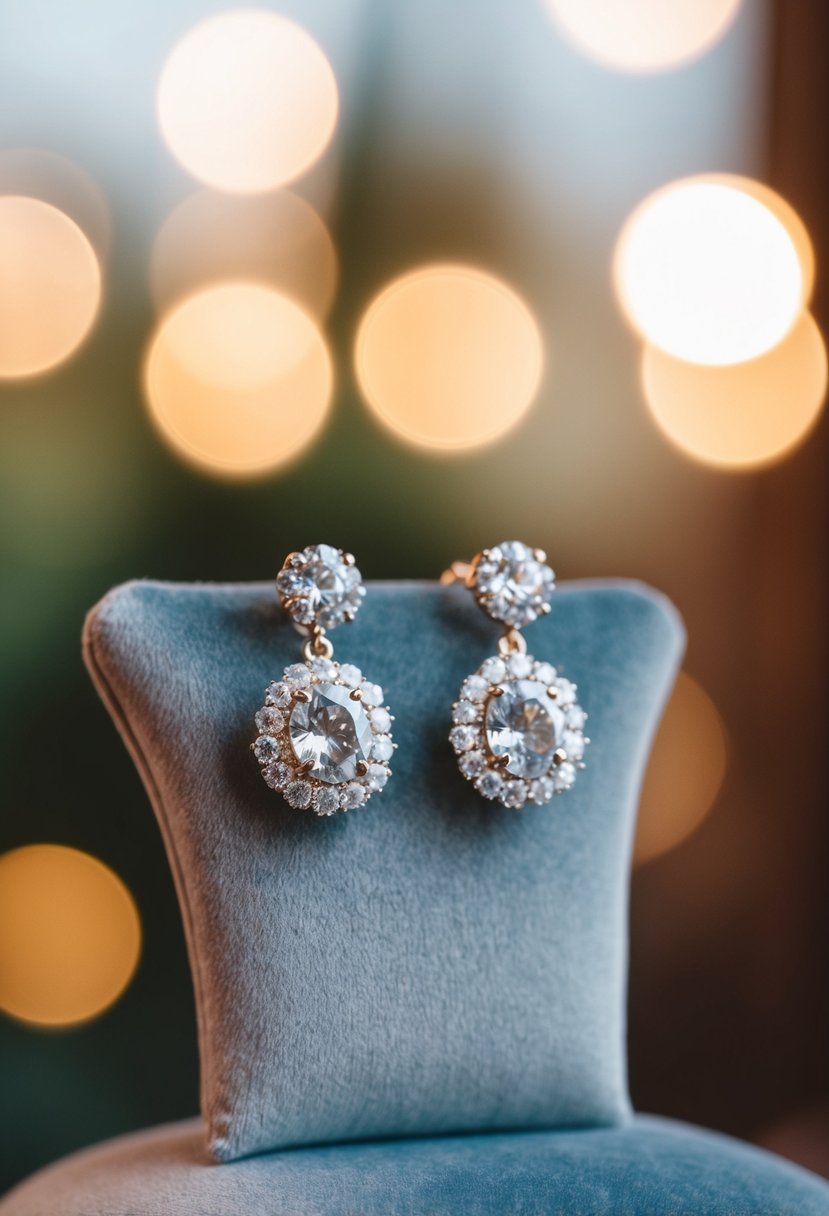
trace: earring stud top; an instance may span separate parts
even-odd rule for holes
[[[519,541],[507,541],[483,550],[474,557],[471,563],[454,562],[441,577],[441,584],[446,585],[462,580],[472,591],[478,604],[491,618],[517,631],[550,611],[550,598],[555,588],[555,574],[547,563],[546,554],[542,549],[531,547]]]

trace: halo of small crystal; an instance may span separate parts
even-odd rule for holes
[[[264,704],[254,716],[258,734],[251,746],[266,784],[282,795],[294,809],[310,810],[319,816],[328,816],[364,805],[374,793],[383,789],[392,772],[388,762],[396,748],[391,736],[392,716],[388,706],[383,705],[383,692],[380,686],[363,678],[361,670],[352,664],[341,664],[324,656],[306,662],[290,664],[285,670],[280,680],[271,682],[265,690]],[[298,699],[296,694],[305,692],[320,683],[334,683],[360,692],[359,701],[365,708],[372,735],[371,757],[365,772],[348,781],[335,784],[327,784],[304,770],[291,745],[289,732],[290,714]]]
[[[328,545],[318,544],[289,555],[276,578],[277,593],[284,609],[296,623],[306,629],[315,626],[328,630],[355,617],[365,593],[360,572],[351,555]]]
[[[573,786],[578,772],[586,767],[583,757],[590,740],[584,733],[587,715],[576,699],[577,687],[548,662],[535,660],[531,655],[515,654],[506,658],[498,655],[488,657],[462,684],[459,698],[452,707],[453,726],[449,736],[462,775],[471,782],[482,796],[517,810],[526,804],[544,804]],[[495,691],[518,679],[534,680],[556,690],[555,704],[564,711],[565,721],[560,744],[543,774],[531,777],[517,776],[505,770],[489,750],[486,735],[486,711]]]
[[[534,549],[520,541],[507,541],[482,551],[475,561],[471,577],[471,587],[478,603],[491,618],[520,630],[550,610],[550,598],[555,588],[555,575],[542,550]]]

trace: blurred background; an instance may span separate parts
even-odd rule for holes
[[[826,386],[827,102],[828,10],[817,1],[619,0],[293,0],[260,9],[185,0],[158,6],[30,0],[0,13],[0,679],[2,815],[0,846],[0,1189],[64,1152],[118,1132],[194,1113],[198,1098],[193,1000],[172,882],[146,796],[80,664],[82,615],[114,583],[138,576],[177,580],[271,579],[287,551],[321,539],[354,550],[365,578],[436,577],[448,562],[508,537],[545,547],[561,579],[618,575],[648,580],[676,601],[690,630],[686,665],[662,726],[643,794],[632,894],[630,1069],[635,1105],[742,1135],[829,1175],[826,757],[826,423],[820,419]]]

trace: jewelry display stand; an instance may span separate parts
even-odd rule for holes
[[[448,738],[456,690],[498,635],[461,588],[422,583],[373,583],[348,637],[348,659],[381,684],[395,712],[393,772],[381,796],[364,807],[322,818],[290,807],[262,781],[250,744],[263,689],[295,656],[298,638],[267,584],[222,586],[131,583],[112,592],[90,613],[85,634],[86,663],[144,780],[162,830],[180,899],[196,994],[203,1118],[120,1138],[44,1169],[0,1201],[1,1216],[372,1216],[505,1216],[510,1213],[749,1214],[829,1213],[829,1186],[795,1166],[729,1138],[629,1111],[624,1048],[629,867],[637,800],[651,741],[682,654],[683,630],[676,612],[662,596],[638,584],[610,581],[563,585],[550,613],[527,629],[527,646],[576,680],[593,742],[576,786],[548,804],[515,811],[485,800],[460,775]]]

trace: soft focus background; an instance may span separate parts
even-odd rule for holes
[[[155,4],[27,0],[0,13],[0,599],[2,827],[0,837],[0,1189],[61,1153],[117,1132],[192,1113],[198,1105],[193,1003],[173,886],[145,794],[80,665],[79,633],[84,611],[113,584],[132,577],[223,580],[273,577],[287,551],[322,539],[354,550],[365,577],[430,577],[485,544],[516,536],[546,548],[560,578],[618,575],[644,579],[669,593],[686,618],[691,643],[644,789],[632,899],[631,1080],[636,1106],[717,1127],[766,1145],[829,1175],[829,970],[825,945],[828,844],[825,817],[826,424],[820,418],[826,382],[827,102],[829,15],[819,1],[489,0],[293,0],[260,10],[192,0]]]

